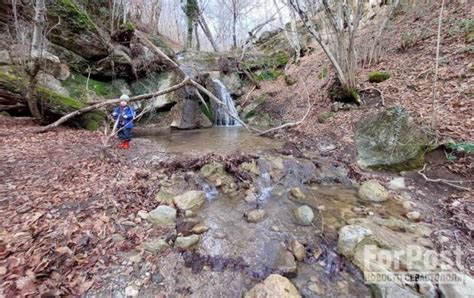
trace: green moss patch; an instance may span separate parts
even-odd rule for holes
[[[283,72],[278,70],[272,69],[268,70],[264,70],[258,73],[255,77],[256,80],[259,81],[273,81],[275,80],[282,75],[283,75]]]
[[[66,22],[71,26],[69,27],[77,32],[81,32],[83,30],[96,30],[96,25],[85,11],[80,8],[73,0],[52,0],[47,2],[51,5],[48,5],[47,13],[55,18],[60,17],[62,22]]]
[[[53,121],[61,116],[78,109],[84,108],[86,104],[79,100],[70,97],[64,96],[50,89],[40,85],[37,85],[36,89],[39,100],[45,111],[47,111],[46,117],[48,121]],[[26,91],[26,87],[27,79],[13,69],[0,69],[0,88],[4,88],[9,91],[16,94],[23,95]],[[73,119],[70,123],[87,129],[94,130],[99,128],[105,117],[104,113],[99,111],[94,111]]]
[[[370,82],[375,83],[379,83],[389,79],[390,78],[390,74],[386,72],[380,71],[374,71],[370,73],[369,72],[368,78]]]
[[[65,82],[64,80],[63,86],[68,90],[71,97],[76,98],[81,98],[88,93],[88,90],[93,92],[97,95],[106,98],[113,98],[117,97],[121,95],[120,89],[116,87],[110,82],[106,82],[98,81],[93,79],[89,79],[88,88],[86,88],[87,82],[87,77],[77,73],[73,73]]]

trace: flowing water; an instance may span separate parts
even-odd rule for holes
[[[217,79],[213,79],[214,86],[218,94],[217,95],[221,100],[224,103],[225,107],[217,106],[214,111],[215,116],[214,117],[214,124],[218,126],[240,126],[240,123],[230,116],[227,111],[235,117],[238,118],[238,113],[233,100],[229,92],[225,86],[221,81]]]
[[[324,296],[345,297],[367,297],[371,295],[370,289],[357,269],[337,252],[337,231],[352,219],[375,215],[384,218],[400,218],[403,211],[393,200],[379,205],[367,204],[358,198],[356,188],[340,184],[348,181],[347,172],[311,152],[304,151],[305,158],[282,155],[273,150],[283,147],[280,141],[255,136],[238,127],[221,128],[215,127],[211,129],[186,131],[171,131],[136,142],[148,142],[151,152],[165,152],[173,156],[196,158],[211,153],[230,155],[234,153],[249,153],[256,157],[245,169],[253,177],[251,182],[241,182],[225,172],[219,184],[198,171],[178,170],[160,182],[163,190],[177,195],[190,190],[203,190],[206,195],[205,205],[188,216],[179,211],[176,228],[167,233],[167,239],[190,235],[192,227],[197,223],[207,226],[210,230],[200,235],[200,242],[192,248],[185,251],[171,248],[160,254],[152,265],[145,262],[137,266],[144,272],[155,266],[156,270],[152,272],[152,279],[157,281],[148,287],[142,288],[140,294],[149,297],[164,294],[170,297],[240,297],[257,283],[273,273],[278,273],[288,277],[304,297]],[[295,223],[294,209],[303,205],[311,207],[316,217],[311,226],[302,226]],[[134,282],[135,276],[122,275],[109,284],[112,294]],[[296,261],[290,251],[291,244],[295,239],[304,245],[306,253],[303,261]],[[254,210],[264,210],[267,214],[262,221],[256,223],[248,222],[244,214]],[[291,194],[294,187],[299,187],[304,197],[297,199]],[[249,192],[254,193],[254,200],[247,200]],[[102,291],[98,296],[111,293]],[[127,269],[117,269],[121,272]]]
[[[282,147],[282,142],[277,140],[256,136],[245,129],[241,127],[214,127],[209,129],[187,130],[177,130],[165,131],[157,135],[145,137],[152,142],[143,145],[151,151],[156,151],[182,155],[195,156],[199,156],[214,153],[224,155],[228,155],[234,153],[257,153],[260,151]]]

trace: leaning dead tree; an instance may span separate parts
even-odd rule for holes
[[[348,96],[352,97],[357,102],[361,102],[356,92],[357,82],[356,76],[357,66],[357,57],[355,47],[355,39],[359,26],[363,11],[364,1],[360,0],[343,0],[339,1],[333,0],[315,0],[311,1],[303,0],[289,0],[291,6],[300,17],[308,31],[320,46],[329,59],[335,70],[341,86]]]

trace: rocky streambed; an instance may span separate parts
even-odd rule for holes
[[[425,251],[432,251],[433,246],[430,240],[431,226],[420,221],[422,215],[404,190],[406,186],[402,177],[392,180],[389,191],[377,181],[368,181],[361,184],[351,178],[344,166],[324,158],[319,154],[265,139],[258,139],[253,143],[250,137],[237,132],[218,143],[215,139],[215,130],[199,135],[182,132],[161,137],[155,152],[152,140],[136,140],[145,150],[146,164],[159,174],[161,187],[156,196],[156,209],[142,210],[120,222],[127,235],[138,235],[137,246],[124,252],[122,262],[103,276],[107,285],[98,291],[91,291],[88,296],[146,296],[245,297],[380,296],[417,296],[460,295],[472,292],[473,283],[469,276],[458,273],[465,280],[462,284],[439,285],[432,283],[409,282],[371,285],[367,280],[371,272],[398,272],[409,266],[411,271],[426,272],[422,263],[412,264],[407,257],[402,256],[395,262],[381,262],[375,258],[366,264],[366,249],[370,248],[374,256],[403,251],[414,245]],[[122,239],[118,234],[115,240],[119,243]],[[248,142],[236,142],[239,137]],[[208,154],[214,150],[221,155]],[[184,142],[172,142],[177,139]]]

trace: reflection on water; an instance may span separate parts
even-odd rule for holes
[[[159,149],[171,153],[185,153],[191,155],[202,155],[210,153],[224,154],[228,154],[236,152],[241,153],[254,153],[260,150],[277,148],[281,146],[281,142],[273,139],[257,136],[249,132],[245,128],[237,127],[214,127],[209,129],[189,130],[174,130],[160,135],[147,137],[149,139],[155,140]]]

